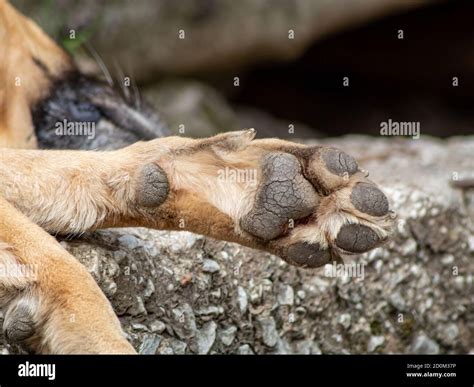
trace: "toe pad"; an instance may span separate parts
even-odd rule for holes
[[[389,210],[389,204],[387,199],[385,195],[378,188],[371,184],[367,183],[357,183],[353,189],[350,198],[352,203],[356,209],[367,214],[374,216],[382,216],[387,214]]]
[[[331,256],[328,249],[322,249],[318,243],[311,244],[304,242],[300,242],[290,246],[287,252],[287,256],[288,260],[297,265],[307,267],[314,268],[322,266],[330,262]]]
[[[370,250],[378,245],[382,241],[373,230],[367,226],[358,224],[345,224],[340,230],[336,239],[336,245],[346,251],[356,253],[362,253]]]
[[[337,149],[331,149],[333,148],[323,151],[322,158],[325,163],[327,168],[330,172],[339,176],[342,176],[346,173],[353,175],[358,169],[358,165],[354,158],[350,156],[344,152]]]

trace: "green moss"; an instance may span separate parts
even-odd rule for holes
[[[382,323],[379,321],[375,320],[370,323],[370,325],[371,333],[378,336],[382,334]]]
[[[73,54],[86,43],[87,43],[96,32],[99,28],[100,22],[101,17],[98,15],[94,18],[93,22],[84,28],[75,32],[75,36],[71,39],[69,31],[67,34],[68,35],[60,37],[60,42],[63,47],[71,54]]]
[[[399,328],[398,330],[399,334],[402,339],[407,339],[412,335],[414,328],[415,324],[415,320],[411,314],[404,314],[404,318],[403,322],[398,323]]]

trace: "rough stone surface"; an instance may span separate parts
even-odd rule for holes
[[[304,269],[291,266],[274,256],[237,245],[204,238],[187,232],[177,233],[140,229],[105,230],[85,235],[79,239],[63,241],[63,245],[87,267],[111,301],[133,345],[142,352],[175,353],[367,353],[369,348],[378,353],[468,353],[474,350],[474,294],[473,290],[474,254],[472,243],[474,236],[474,191],[452,188],[453,177],[472,176],[474,136],[440,141],[427,138],[409,141],[352,136],[327,140],[323,143],[339,147],[356,158],[361,167],[371,171],[371,179],[378,184],[399,216],[393,238],[385,245],[365,254],[347,259],[364,265],[364,278],[326,277],[324,269]],[[219,264],[219,272],[207,273],[202,270],[205,259],[211,259]],[[20,349],[9,345],[0,335],[0,353],[18,353]]]

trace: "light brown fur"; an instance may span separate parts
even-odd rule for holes
[[[30,111],[31,106],[43,96],[47,94],[53,81],[72,69],[73,65],[68,55],[53,42],[34,22],[22,15],[5,0],[0,0],[0,62],[0,147],[27,148],[34,148],[36,145]]]

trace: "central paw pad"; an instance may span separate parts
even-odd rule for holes
[[[311,214],[319,202],[319,198],[314,188],[303,176],[301,172],[302,168],[297,158],[291,154],[283,153],[269,153],[262,159],[262,179],[254,206],[250,212],[241,219],[241,227],[246,231],[264,240],[274,239],[283,233],[290,219],[300,219]]]

